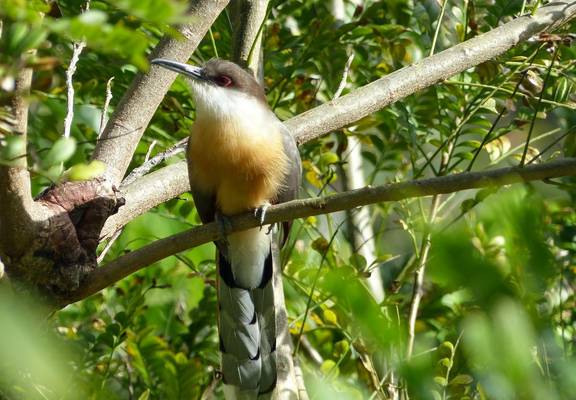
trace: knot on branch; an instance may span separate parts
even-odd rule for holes
[[[125,202],[115,187],[103,178],[99,178],[88,181],[78,182],[66,182],[50,187],[35,200],[46,209],[48,214],[46,228],[42,234],[44,238],[41,248],[35,249],[34,256],[46,258],[53,262],[51,271],[45,271],[49,275],[43,278],[42,291],[48,291],[48,295],[59,297],[77,288],[85,275],[97,266],[96,250],[99,243],[99,238],[101,230],[108,217],[116,213]]]

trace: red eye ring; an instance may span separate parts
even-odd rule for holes
[[[225,75],[219,75],[214,78],[214,82],[219,86],[224,87],[229,87],[233,85],[233,82],[231,78]]]

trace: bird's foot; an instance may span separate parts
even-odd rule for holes
[[[259,220],[260,226],[260,230],[262,230],[264,224],[265,216],[266,218],[266,213],[268,209],[271,205],[269,202],[265,202],[265,203],[258,207],[254,210],[254,217],[255,217]],[[270,233],[270,228],[269,230],[267,233]]]

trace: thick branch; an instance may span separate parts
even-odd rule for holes
[[[514,167],[497,169],[488,171],[458,174],[374,187],[369,187],[319,198],[297,200],[270,207],[266,215],[265,223],[268,224],[316,215],[335,212],[375,203],[401,200],[409,198],[450,193],[470,189],[501,186],[516,183],[576,175],[576,158],[569,158],[538,165],[530,165],[524,168]],[[202,244],[221,238],[220,229],[216,223],[210,223],[157,241],[123,256],[96,270],[84,281],[79,290],[72,294],[69,302],[78,301],[107,287],[117,281],[145,267],[166,257]],[[250,212],[230,219],[231,232],[247,229],[258,226],[259,222]]]
[[[338,99],[322,105],[290,119],[285,122],[300,144],[313,140],[332,131],[351,124],[367,115],[435,83],[504,53],[513,46],[537,33],[554,28],[560,23],[574,17],[576,13],[576,2],[563,0],[551,3],[540,8],[534,16],[524,16],[491,31],[423,60],[419,63],[404,68],[356,90]],[[177,185],[169,183],[187,179],[187,170],[182,170],[177,174],[165,175],[169,182],[165,182],[165,186],[174,189],[169,193],[165,193],[164,198],[172,198],[182,193]],[[129,204],[126,206],[145,212],[138,203],[142,202],[152,207],[160,203],[154,204],[147,199],[134,197],[135,204]],[[125,225],[130,220],[116,220],[119,227]]]
[[[189,182],[187,172],[187,166],[185,161],[182,161],[153,172],[142,177],[135,182],[122,189],[126,204],[120,208],[118,213],[110,217],[106,222],[101,233],[101,238],[107,238],[130,221],[154,207],[173,198],[177,195],[190,190]],[[178,180],[170,179],[174,176],[180,176]]]
[[[14,128],[14,134],[20,136],[21,144],[21,154],[16,156],[11,166],[0,165],[0,253],[7,255],[19,255],[24,246],[28,246],[32,237],[34,228],[32,223],[34,208],[33,199],[31,193],[30,178],[27,168],[26,150],[27,136],[28,106],[28,99],[32,77],[32,70],[28,68],[22,68],[16,78],[15,87],[15,93],[11,103],[12,113],[15,121]]]
[[[541,7],[533,16],[527,15],[518,18],[508,23],[437,54],[426,58],[420,62],[401,69],[356,90],[334,101],[329,102],[288,120],[286,124],[292,133],[296,136],[299,143],[304,143],[324,135],[329,132],[351,124],[398,100],[502,54],[519,43],[542,31],[572,18],[576,15],[576,2],[565,0],[553,2]]]
[[[154,113],[176,76],[176,73],[153,65],[148,73],[139,73],[123,97],[109,121],[96,147],[93,158],[105,162],[108,168],[108,176],[114,184],[118,184],[127,170],[131,158],[142,135]],[[184,36],[184,40],[170,36],[164,37],[150,55],[150,59],[159,57],[166,58],[182,62],[186,62],[218,15],[227,4],[229,0],[201,0],[192,2],[190,16],[194,22],[179,27],[178,31]]]
[[[234,0],[230,6],[234,28],[233,37],[233,60],[251,69],[254,74],[261,83],[263,81],[262,54],[261,41],[262,43],[262,33],[269,1],[267,0]]]

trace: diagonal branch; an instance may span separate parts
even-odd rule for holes
[[[300,144],[310,141],[335,130],[351,124],[376,111],[405,97],[465,70],[504,53],[512,47],[540,32],[550,30],[576,16],[576,2],[565,0],[553,2],[541,7],[533,16],[529,15],[523,16],[482,35],[476,37],[423,60],[416,64],[401,69],[376,81],[355,90],[346,95],[290,119],[285,122]],[[178,181],[187,180],[187,171],[183,169],[176,174],[165,174],[165,187],[172,191],[163,194],[163,198],[172,198],[182,193]],[[127,203],[125,207],[137,210],[141,213],[146,211],[142,205],[153,207],[159,203],[154,204],[146,198],[134,196],[131,203]],[[116,218],[115,223],[119,226],[123,226],[130,221]]]
[[[576,175],[576,158],[568,158],[547,163],[522,167],[512,167],[480,172],[470,172],[375,187],[370,187],[332,195],[322,198],[316,198],[293,201],[270,207],[263,223],[268,224],[350,209],[357,207],[380,202],[397,201],[410,198],[450,193],[470,189],[501,186],[518,183]],[[221,231],[216,223],[210,223],[157,241],[127,254],[92,272],[77,291],[71,294],[68,301],[72,302],[80,300],[101,290],[121,279],[155,262],[174,254],[221,238]],[[251,212],[230,218],[230,232],[249,229],[260,225],[258,220]]]
[[[296,136],[299,143],[304,143],[322,136],[329,132],[349,125],[368,115],[373,113],[398,100],[502,54],[506,51],[536,34],[555,26],[576,16],[576,2],[565,0],[553,2],[541,7],[533,16],[527,14],[508,23],[437,54],[426,58],[416,64],[403,68],[358,89],[338,99],[324,104],[288,120],[286,124],[292,133]]]
[[[96,147],[93,158],[106,163],[108,176],[114,184],[118,184],[126,172],[137,145],[153,114],[176,77],[176,73],[153,65],[148,73],[139,73],[123,97],[109,121]],[[182,62],[186,62],[223,8],[228,4],[229,0],[201,0],[191,2],[190,18],[193,22],[178,27],[178,31],[183,35],[184,39],[166,36],[160,41],[150,56],[150,59],[160,57],[167,58]]]
[[[148,174],[140,178],[133,183],[122,189],[123,197],[127,203],[119,209],[118,213],[108,218],[104,226],[100,235],[101,239],[108,238],[121,228],[128,222],[141,215],[157,205],[169,200],[180,194],[190,190],[189,182],[187,172],[187,165],[184,160]],[[175,180],[171,179],[174,175],[181,178]]]

